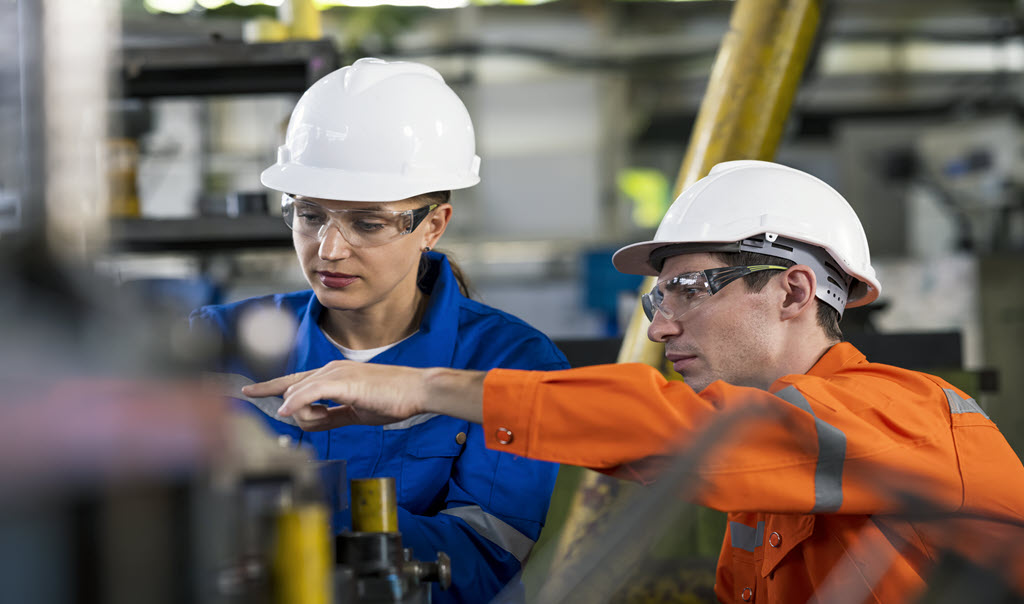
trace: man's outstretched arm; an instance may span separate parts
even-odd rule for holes
[[[319,369],[289,375],[244,387],[242,391],[248,396],[282,396],[285,401],[277,413],[294,417],[302,429],[309,431],[326,430],[353,424],[387,424],[423,413],[439,413],[478,423],[483,421],[482,401],[485,372],[444,368],[421,369],[408,367],[359,363],[348,361],[334,361]],[[338,402],[338,407],[328,407],[318,403],[322,400]]]

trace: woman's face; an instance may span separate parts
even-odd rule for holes
[[[421,253],[424,247],[434,247],[446,227],[452,211],[450,204],[444,203],[430,212],[414,231],[382,245],[371,247],[362,247],[351,244],[333,223],[325,231],[321,240],[293,231],[293,241],[303,273],[322,305],[334,310],[352,310],[365,309],[385,301],[414,294]],[[297,199],[316,204],[328,210],[354,209],[403,211],[428,206],[431,202],[424,198],[413,198],[387,203],[341,201],[302,197]]]

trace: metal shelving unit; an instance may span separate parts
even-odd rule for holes
[[[250,43],[212,39],[206,42],[170,45],[125,47],[122,54],[121,97],[143,99],[164,97],[302,93],[314,82],[339,66],[338,52],[329,39],[310,41],[302,40],[267,43]],[[291,246],[291,235],[279,216],[242,214],[238,216],[202,216],[191,218],[159,219],[155,218],[115,219],[110,220],[110,248],[118,252],[202,252],[248,248],[282,248]]]
[[[219,216],[206,216],[198,218],[172,219],[115,219],[111,221],[110,239],[112,248],[121,252],[166,252],[235,250],[241,248],[278,248],[289,247],[293,244],[290,232],[279,216],[246,215],[237,217]]]
[[[134,98],[146,98],[166,96],[197,96],[238,94],[303,92],[315,81],[338,67],[338,53],[330,39],[312,41],[291,41],[268,43],[253,43],[214,40],[206,43],[185,45],[129,47],[124,49],[121,73],[122,96]]]

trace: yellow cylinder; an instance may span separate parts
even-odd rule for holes
[[[398,532],[396,489],[394,477],[378,478],[354,479],[350,481],[352,528],[353,532]]]
[[[333,584],[332,573],[334,564],[328,512],[324,505],[317,503],[307,503],[283,509],[277,518],[277,539],[273,567],[275,604],[333,604]]]

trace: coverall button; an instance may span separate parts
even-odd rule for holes
[[[744,602],[748,602],[752,601],[753,597],[753,590],[749,587],[745,587],[741,593],[741,598]]]
[[[498,443],[504,445],[510,444],[513,440],[513,435],[512,431],[508,429],[503,427],[499,427],[495,433],[495,437]]]
[[[770,546],[774,548],[778,548],[780,546],[782,541],[781,536],[778,532],[772,532],[769,537],[768,541]]]
[[[455,436],[455,440],[457,444],[462,445],[466,442],[466,433],[464,432],[460,432]]]

